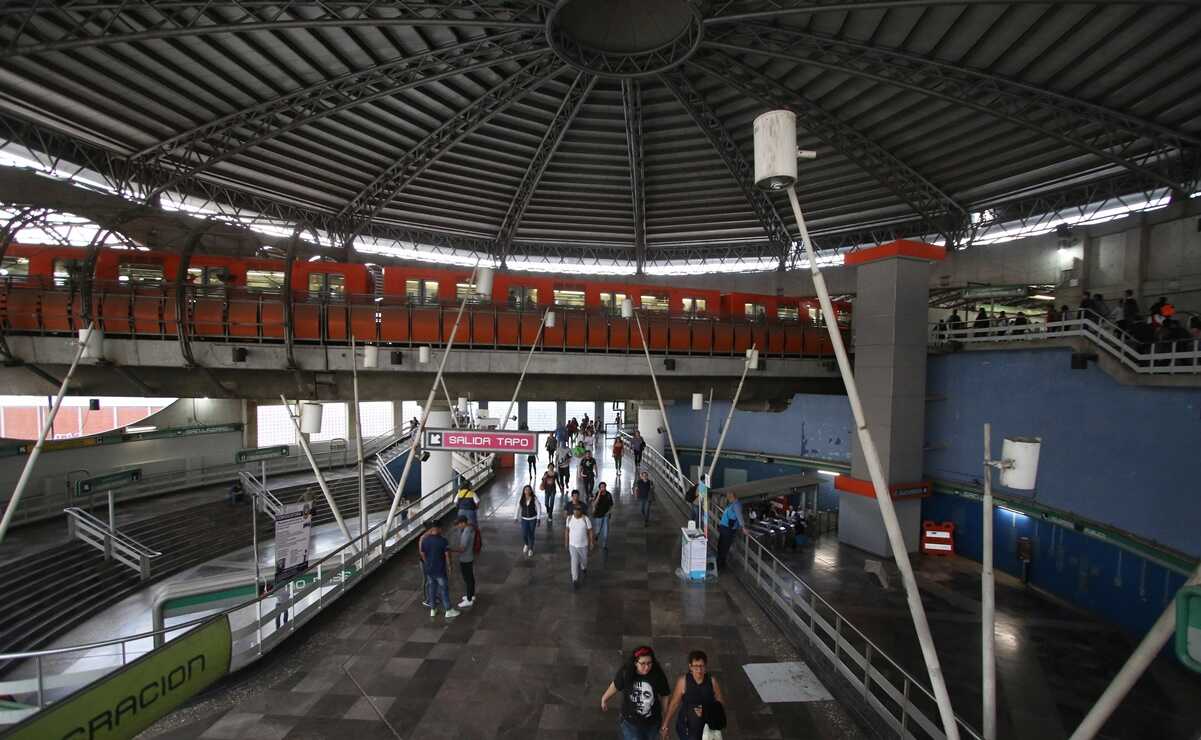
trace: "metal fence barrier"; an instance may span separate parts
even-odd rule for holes
[[[381,520],[364,533],[322,557],[280,590],[267,593],[223,612],[230,618],[232,647],[231,672],[248,666],[280,643],[420,535],[424,521],[440,518],[453,510],[459,484],[466,480],[474,490],[493,477],[493,455],[488,455],[433,491],[405,507],[385,537]],[[167,641],[211,619],[212,615],[166,628],[74,646],[0,655],[0,662],[21,661],[9,680],[0,681],[0,693],[30,707],[0,712],[0,728],[21,721],[42,708],[69,695],[154,649],[156,642]]]
[[[820,655],[865,706],[874,725],[906,740],[945,740],[935,699],[930,690],[893,660],[754,536],[739,536],[733,548],[727,569],[737,575],[741,584],[778,618],[801,635],[810,655]],[[684,501],[678,469],[655,449],[647,445],[642,461],[655,478],[660,500],[668,500],[676,514],[687,520],[691,506]],[[964,720],[957,717],[962,737],[980,740],[980,734]],[[708,513],[713,521],[720,519],[722,508],[713,496]]]

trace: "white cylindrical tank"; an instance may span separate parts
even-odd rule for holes
[[[309,434],[320,433],[322,427],[323,411],[323,406],[318,402],[308,401],[300,402],[300,428],[302,433]]]
[[[1000,474],[1000,482],[1002,486],[1020,490],[1034,490],[1041,445],[1041,437],[1006,437],[1003,443],[1002,460],[1012,461],[1012,467],[1003,467]]]
[[[545,318],[545,328],[554,328],[556,324],[556,317],[554,311],[547,311]]]
[[[704,404],[704,397],[702,393],[692,393],[692,410],[698,411],[703,410]]]
[[[457,397],[457,408],[460,414],[467,414],[468,410],[468,397]]]
[[[751,348],[746,351],[747,365],[748,363],[749,368],[753,370],[758,368],[759,352],[757,348]]]
[[[475,292],[479,295],[487,297],[491,297],[493,290],[493,283],[494,273],[492,267],[480,267],[477,273]]]
[[[104,345],[105,339],[103,330],[96,328],[85,328],[78,331],[78,341],[85,347],[81,358],[92,360],[99,360],[104,358]]]
[[[629,319],[633,317],[633,304],[631,298],[623,298],[621,305],[621,316],[625,319]]]
[[[375,345],[364,345],[363,356],[363,366],[366,368],[378,368],[379,362],[379,348]]]
[[[431,350],[430,346],[421,346],[419,349],[419,353],[418,362],[421,364],[427,364],[430,362]]]
[[[797,181],[797,172],[796,115],[790,110],[777,110],[761,114],[753,122],[754,140],[754,179],[757,187],[768,190],[780,190],[790,186]]]

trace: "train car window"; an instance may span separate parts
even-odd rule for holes
[[[421,305],[438,305],[438,293],[439,285],[437,281],[430,280],[410,279],[405,282],[406,297],[410,303]]]
[[[188,282],[195,287],[214,288],[224,287],[228,281],[228,270],[224,267],[188,267]]]
[[[161,264],[128,263],[121,263],[118,267],[118,282],[129,283],[137,285],[154,285],[161,284],[163,280],[163,268]]]
[[[456,300],[461,301],[466,297],[469,304],[478,304],[484,302],[485,297],[475,292],[476,287],[474,283],[458,282],[456,285]]]
[[[554,289],[554,301],[555,305],[570,308],[584,309],[585,305],[585,291],[581,289],[577,290],[571,289]]]
[[[4,257],[0,265],[0,277],[23,277],[29,275],[29,259],[24,257]]]
[[[260,290],[282,290],[285,280],[285,273],[280,271],[248,270],[246,274],[246,288]]]
[[[53,263],[53,273],[55,285],[66,285],[77,280],[82,270],[83,261],[78,259],[72,259],[56,258]]]
[[[746,302],[744,305],[744,316],[749,319],[758,320],[762,320],[766,318],[766,313],[765,308],[762,304],[750,302]]]
[[[777,307],[777,316],[782,321],[790,321],[794,322],[799,320],[799,312],[797,307],[793,306],[784,306],[782,305]]]
[[[684,313],[703,313],[707,312],[707,299],[701,298],[684,297],[682,300],[683,306]]]
[[[815,326],[824,326],[824,321],[820,309],[810,306],[807,310],[810,320]]]
[[[532,308],[538,305],[538,289],[524,286],[509,286],[507,294],[507,302],[510,307],[517,308]]]
[[[624,293],[602,292],[600,296],[601,303],[608,313],[613,314],[619,313],[622,304],[627,297]]]
[[[642,309],[647,311],[662,312],[667,312],[669,309],[669,300],[668,296],[664,296],[644,294],[640,296],[640,301]]]
[[[345,275],[338,273],[313,272],[308,275],[308,292],[328,296],[345,296]]]

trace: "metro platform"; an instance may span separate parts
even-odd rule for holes
[[[500,738],[615,738],[618,710],[600,711],[600,697],[624,658],[638,645],[651,644],[671,679],[683,672],[688,650],[704,649],[727,694],[730,735],[740,738],[868,738],[849,710],[832,699],[768,704],[762,701],[741,666],[801,660],[798,653],[732,578],[700,585],[677,578],[679,521],[661,505],[653,507],[650,525],[644,527],[637,502],[628,491],[634,472],[627,456],[611,525],[609,552],[593,551],[586,579],[579,590],[572,592],[559,506],[552,527],[539,527],[536,556],[525,558],[514,506],[525,477],[505,469],[482,494],[481,527],[486,540],[476,565],[477,603],[455,619],[431,618],[422,601],[416,554],[409,549],[255,665],[227,679],[143,733],[143,738],[354,738],[454,738],[464,740]],[[452,602],[463,594],[456,567],[451,578]],[[610,459],[605,459],[599,480],[615,483]]]

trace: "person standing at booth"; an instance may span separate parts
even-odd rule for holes
[[[733,492],[726,492],[726,504],[719,522],[719,538],[717,564],[719,571],[724,567],[730,549],[733,545],[737,534],[741,531],[743,537],[747,535],[746,525],[741,504]]]

